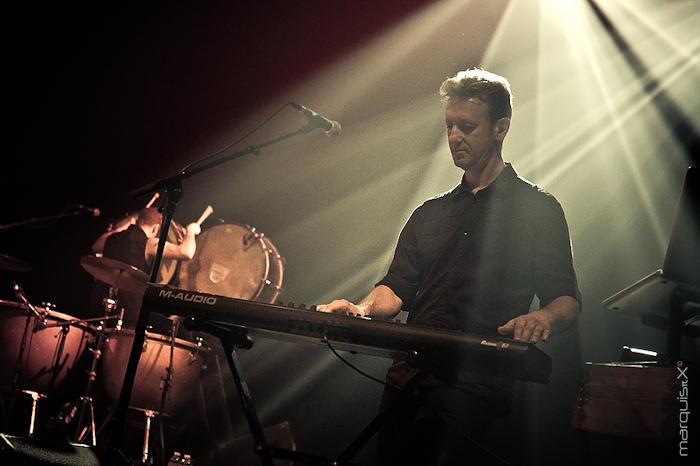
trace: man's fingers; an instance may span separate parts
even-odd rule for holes
[[[535,343],[541,340],[546,341],[549,337],[551,333],[550,329],[541,321],[530,316],[521,316],[510,320],[505,324],[496,329],[502,335],[510,335],[514,340]]]
[[[514,320],[511,320],[505,324],[501,326],[497,329],[500,334],[505,335],[510,335],[512,334],[514,330],[515,324]]]
[[[354,313],[354,309],[352,304],[349,301],[340,299],[342,300],[335,300],[328,304],[317,305],[316,309],[321,312],[331,313],[350,314]]]
[[[541,338],[542,341],[547,341],[551,333],[552,332],[548,329],[546,327],[543,331]]]

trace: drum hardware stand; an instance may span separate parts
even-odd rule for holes
[[[80,397],[78,401],[80,409],[74,442],[81,443],[89,429],[91,433],[91,438],[92,446],[97,446],[95,422],[94,405],[92,395],[97,373],[97,365],[102,353],[102,349],[105,338],[102,330],[99,330],[94,349],[88,349],[92,354],[92,359],[90,368],[87,372],[88,378],[84,395]],[[90,423],[81,429],[84,421],[86,407],[89,408]],[[73,406],[72,413],[79,407]]]
[[[28,300],[21,286],[16,282],[12,281],[13,289],[17,298],[24,303],[27,308],[25,312],[27,316],[25,327],[20,344],[19,352],[12,385],[13,389],[16,389],[21,371],[21,365],[26,347],[30,321],[32,315],[45,325],[45,318],[44,314],[38,311]]]
[[[141,449],[141,456],[137,464],[151,465],[156,457],[151,452],[150,446],[151,438],[151,430],[154,420],[158,421],[161,417],[161,413],[157,411],[145,409],[129,406],[129,410],[141,412],[144,416],[144,431]],[[156,422],[159,429],[160,445],[163,457],[163,461],[165,461],[165,454],[164,435],[162,422]],[[132,461],[136,461],[134,458]]]
[[[174,363],[174,345],[179,324],[172,319],[169,364],[165,370],[165,376],[161,378],[160,388],[162,392],[159,411],[149,410],[145,410],[137,408],[132,408],[143,412],[146,417],[144,429],[144,437],[142,451],[142,463],[147,465],[150,458],[149,453],[150,431],[153,418],[165,412],[165,406],[168,391],[172,384],[172,379]],[[159,422],[161,449],[164,455],[165,452],[164,437],[163,427],[161,422]]]
[[[12,281],[13,289],[17,298],[25,304],[27,317],[20,345],[15,371],[13,375],[12,390],[15,393],[22,393],[28,395],[32,398],[32,404],[28,429],[28,437],[32,437],[34,433],[36,414],[38,410],[38,400],[41,398],[46,398],[46,395],[30,390],[18,390],[19,379],[22,369],[22,361],[27,345],[27,341],[31,316],[38,318],[37,322],[45,324],[45,318],[44,314],[36,309],[28,300],[21,286],[16,282]],[[7,415],[8,423],[14,406],[14,394],[10,401],[10,406]],[[62,351],[62,346],[58,354],[60,355]],[[62,339],[61,345],[64,343]]]
[[[104,321],[117,319],[115,330],[121,330],[124,308],[121,308],[119,316],[112,316],[115,309],[117,309],[118,301],[116,297],[118,289],[110,285],[108,292],[108,296],[103,299],[103,303],[105,311],[105,316],[97,319],[100,323],[97,327],[97,338],[95,342],[95,347],[88,349],[92,354],[91,366],[87,372],[88,378],[84,395],[79,398],[76,404],[72,405],[71,414],[75,414],[79,406],[80,411],[74,439],[74,442],[81,443],[88,431],[91,433],[91,442],[93,447],[97,445],[95,424],[94,405],[92,396],[97,373],[97,366],[102,354],[102,351],[105,339],[104,330]],[[90,424],[83,427],[86,407],[89,408]],[[72,415],[64,420],[69,423]]]
[[[92,395],[97,373],[97,366],[102,354],[102,348],[105,340],[104,331],[104,325],[105,321],[117,319],[117,330],[121,329],[121,316],[109,316],[116,307],[116,290],[110,286],[108,297],[103,300],[105,308],[105,316],[90,319],[74,320],[60,324],[64,330],[67,326],[98,321],[97,336],[94,348],[87,348],[92,354],[91,366],[86,372],[88,379],[84,394],[71,404],[64,405],[56,421],[61,421],[67,425],[71,422],[79,410],[75,434],[72,440],[76,443],[81,443],[87,433],[91,431],[91,446],[97,446],[94,407]],[[89,409],[90,423],[83,427],[86,408]],[[59,324],[50,324],[46,326],[55,326]]]
[[[151,457],[149,450],[150,435],[150,431],[153,418],[160,414],[156,411],[150,410],[144,410],[136,408],[130,408],[140,411],[142,411],[145,417],[144,434],[142,449],[141,463],[145,465],[145,464],[149,464]]]
[[[46,395],[30,390],[22,390],[21,392],[28,395],[32,398],[32,405],[31,412],[30,421],[28,429],[28,437],[33,437],[34,433],[34,427],[36,418],[36,414],[38,410],[38,400],[41,398],[46,398]]]
[[[174,345],[179,325],[175,319],[171,319],[171,335],[169,359],[169,364],[166,368],[166,374],[161,380],[161,391],[162,391],[160,407],[160,413],[165,412],[165,405],[168,391],[172,384],[174,354]]]
[[[307,124],[297,130],[272,139],[257,145],[250,146],[240,151],[211,160],[206,163],[202,160],[198,165],[191,164],[178,174],[156,181],[130,192],[131,197],[136,197],[165,188],[166,194],[166,200],[158,244],[152,267],[150,278],[150,283],[157,283],[163,253],[172,219],[178,203],[182,196],[182,180],[231,160],[250,154],[258,155],[261,149],[265,147],[295,136],[308,133],[315,129],[320,128],[323,123],[320,119],[308,118]],[[150,312],[142,307],[139,312],[132,346],[117,407],[115,411],[113,430],[108,447],[111,452],[111,459],[110,464],[116,465],[120,456],[119,447],[126,420],[129,403],[143,344],[145,340],[145,333]]]
[[[118,289],[111,285],[109,288],[107,297],[104,298],[102,302],[105,310],[105,319],[115,318],[114,317],[110,317],[118,306],[118,302],[117,297]],[[123,323],[124,308],[122,307],[119,314],[115,329],[117,331],[121,330]],[[101,328],[97,329],[101,331]]]

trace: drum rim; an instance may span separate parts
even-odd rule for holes
[[[181,348],[195,349],[203,351],[209,351],[210,347],[206,346],[205,344],[199,345],[195,342],[177,337],[175,337],[175,347],[179,344]],[[166,344],[170,343],[172,337],[157,332],[147,331],[145,336],[146,338],[146,342],[150,339]],[[114,338],[124,332],[133,338],[135,335],[135,327],[122,327],[122,328],[111,333],[107,337],[108,340]]]
[[[54,320],[70,321],[73,320],[80,320],[79,318],[72,315],[46,308],[42,306],[33,306],[37,309],[42,311],[46,313],[45,318],[54,318]],[[10,301],[4,300],[0,300],[0,307],[4,306],[19,309],[25,310],[29,308],[25,303],[21,302]],[[86,324],[78,324],[78,326],[88,326],[87,322]],[[36,317],[32,315],[28,315],[31,317]]]

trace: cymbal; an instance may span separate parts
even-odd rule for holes
[[[149,277],[146,273],[135,267],[117,260],[93,255],[82,256],[80,262],[82,267],[95,278],[116,288],[132,291],[144,291]]]
[[[31,266],[20,260],[4,254],[0,254],[0,269],[18,272],[27,272],[31,270]]]

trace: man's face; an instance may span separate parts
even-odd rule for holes
[[[465,170],[482,170],[487,164],[491,158],[499,154],[499,145],[506,133],[501,134],[498,123],[492,124],[489,115],[489,104],[475,97],[467,99],[450,100],[446,103],[445,112],[446,127],[449,145],[455,165]]]

